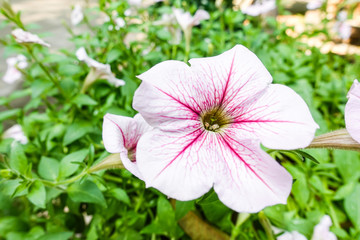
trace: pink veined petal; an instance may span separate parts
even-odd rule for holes
[[[214,190],[218,195],[219,199],[226,205],[232,209],[239,212],[246,212],[250,213],[259,211],[267,206],[281,203],[286,204],[287,198],[290,193],[292,185],[292,177],[285,169],[261,149],[258,142],[246,140],[237,140],[238,136],[231,133],[223,133],[219,139],[219,145],[217,151],[222,159],[219,163],[214,186]]]
[[[348,97],[349,99],[345,107],[345,118],[346,128],[353,139],[360,143],[360,113],[359,115],[360,109],[360,83],[356,80],[354,80],[354,82],[350,90],[349,89]]]
[[[165,61],[156,65],[149,70],[138,77],[143,81],[135,93],[133,103],[133,107],[145,118],[148,123],[154,127],[159,127],[170,131],[174,131],[192,126],[199,122],[199,116],[200,112],[197,100],[198,100],[194,95],[200,95],[203,90],[195,86],[199,82],[195,79],[191,70],[185,63],[178,61]]]
[[[139,139],[144,132],[150,130],[151,128],[142,118],[138,113],[134,118],[120,116],[109,114],[104,115],[103,130],[103,139],[104,145],[107,151],[111,153],[119,153],[122,161],[126,169],[132,173],[139,178],[142,179],[141,174],[138,169],[135,157],[136,149]],[[130,160],[129,158],[129,151],[133,156]]]
[[[235,47],[215,57],[201,58],[192,59],[189,61],[193,70],[197,75],[200,82],[207,87],[203,89],[205,98],[204,101],[205,106],[221,106],[227,108],[235,105],[240,106],[251,99],[266,88],[272,81],[272,77],[265,67],[257,57],[256,55],[242,45],[236,45]],[[198,96],[201,100],[201,95]]]
[[[312,140],[318,126],[314,121],[306,104],[300,96],[290,88],[279,84],[271,84],[263,95],[251,102],[243,106],[236,106],[236,103],[228,105],[232,108],[228,110],[234,118],[234,122],[231,126],[232,131],[237,131],[238,134],[244,138],[253,139],[259,139],[262,144],[268,148],[281,149],[289,149],[302,148],[308,146]]]
[[[216,139],[214,134],[208,133],[200,129],[194,131],[172,132],[164,132],[157,128],[144,134],[139,141],[137,151],[137,156],[139,169],[142,174],[147,187],[154,187],[170,197],[183,201],[195,199],[209,191],[213,184],[214,172],[215,169],[213,148],[215,144]]]
[[[180,61],[165,61],[156,65],[149,70],[138,77],[143,81],[135,93],[133,105],[134,109],[140,112],[150,125],[171,131],[180,129],[184,126],[192,126],[186,120],[197,122],[201,113],[212,108],[220,106],[226,107],[229,106],[240,105],[252,99],[266,88],[271,83],[272,79],[269,73],[258,58],[251,51],[240,45],[238,45],[230,50],[218,56],[207,58],[190,59],[191,67]],[[168,123],[172,123],[170,128]]]

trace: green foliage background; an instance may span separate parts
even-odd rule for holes
[[[6,56],[22,53],[30,60],[30,66],[23,70],[25,81],[22,89],[0,99],[0,104],[8,109],[0,113],[1,130],[5,125],[20,123],[29,140],[29,144],[23,145],[10,139],[1,139],[0,144],[0,239],[12,240],[21,239],[33,240],[78,239],[190,239],[176,222],[191,210],[235,239],[269,239],[264,221],[270,221],[271,225],[289,231],[297,231],[310,238],[314,227],[325,214],[331,215],[333,223],[332,230],[339,239],[360,239],[360,161],[358,152],[320,149],[303,150],[321,163],[316,164],[304,155],[291,151],[271,151],[271,155],[275,158],[291,173],[295,180],[287,205],[278,205],[264,209],[260,214],[239,214],[229,209],[220,202],[213,190],[199,199],[189,202],[177,202],[175,211],[166,197],[153,188],[146,189],[144,183],[125,170],[116,169],[86,174],[87,169],[108,156],[102,143],[102,119],[106,112],[131,117],[136,113],[131,106],[133,95],[140,81],[135,77],[159,62],[170,59],[184,60],[186,56],[184,39],[177,45],[171,44],[172,35],[166,28],[153,24],[163,13],[171,13],[171,6],[177,6],[193,13],[200,7],[209,11],[211,17],[193,29],[189,58],[213,56],[221,53],[237,44],[243,44],[258,56],[272,75],[275,83],[286,84],[302,96],[310,108],[315,120],[320,126],[319,134],[344,127],[344,107],[347,101],[346,94],[354,79],[360,76],[359,56],[340,56],[329,53],[325,54],[285,34],[286,27],[276,22],[274,18],[249,17],[234,11],[229,7],[218,8],[211,2],[177,1],[170,5],[158,3],[145,9],[138,9],[136,16],[127,17],[124,13],[129,6],[126,1],[99,0],[98,7],[87,9],[84,24],[88,25],[88,30],[79,34],[72,33],[73,49],[63,49],[56,51],[37,45],[21,46],[9,35],[0,41],[4,46]],[[109,63],[116,76],[126,81],[126,85],[116,88],[103,80],[98,80],[85,94],[80,91],[89,69],[84,63],[77,60],[73,50],[85,46],[91,57],[102,63]],[[1,26],[22,27],[30,31],[32,26],[23,26],[18,15],[14,15],[12,19],[4,21]],[[124,40],[128,33],[145,33],[145,39],[125,44]],[[115,30],[114,11],[127,22],[125,27]],[[100,13],[108,16],[111,20],[101,25],[91,24]],[[12,102],[20,98],[29,99],[24,107],[13,107]],[[9,11],[4,7],[1,13],[9,15]]]

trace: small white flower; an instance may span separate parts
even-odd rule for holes
[[[80,47],[76,52],[76,55],[79,60],[84,62],[90,67],[94,70],[94,72],[98,78],[102,78],[107,80],[110,83],[117,87],[125,85],[125,81],[120,79],[117,79],[111,71],[110,65],[101,63],[93,59],[88,56],[84,47]]]
[[[329,228],[332,224],[331,219],[328,215],[324,215],[326,216],[323,216],[319,223],[314,228],[313,234],[311,240],[337,240],[337,238],[334,233],[330,232]],[[308,240],[305,236],[300,233],[296,231],[288,232],[285,231],[284,233],[277,237],[277,240]],[[275,234],[279,234],[283,230],[273,227],[273,230]]]
[[[347,18],[347,12],[345,11],[340,11],[337,17],[338,21],[336,22],[334,26],[334,30],[337,32],[341,39],[346,40],[347,40],[350,38],[351,34],[351,26],[346,22]]]
[[[8,138],[12,138],[16,141],[20,142],[22,144],[27,144],[28,142],[28,140],[23,131],[21,126],[18,124],[15,125],[8,129],[4,132],[2,137],[5,139]]]
[[[114,20],[116,25],[115,28],[117,30],[124,27],[126,24],[125,20],[123,18],[119,17],[118,17]]]
[[[73,9],[71,13],[71,22],[73,26],[77,25],[83,20],[84,16],[81,5],[80,4],[76,4]]]
[[[256,2],[255,4],[245,8],[246,9],[242,9],[242,12],[245,14],[252,16],[259,16],[259,15],[267,13],[275,9],[276,9],[276,1],[274,0],[262,0],[264,1]]]
[[[34,43],[42,45],[48,47],[50,47],[50,44],[45,42],[45,41],[40,38],[35,34],[33,34],[29,32],[27,32],[19,28],[16,29],[11,32],[17,42],[20,43]]]
[[[306,7],[307,7],[308,10],[314,10],[319,8],[323,5],[324,1],[325,0],[313,0],[309,2]]]
[[[21,78],[21,72],[17,69],[23,69],[27,67],[28,65],[26,58],[24,55],[17,55],[19,56],[9,58],[6,60],[7,64],[7,70],[4,76],[3,77],[3,81],[9,84],[13,84],[14,83]]]
[[[206,20],[210,18],[210,16],[208,12],[204,10],[200,9],[196,11],[196,12],[193,17],[189,12],[184,12],[184,10],[175,8],[174,7],[173,11],[177,21],[184,32],[187,31],[193,27],[194,26],[199,25],[201,20]]]
[[[154,22],[153,25],[161,25],[165,26],[167,30],[171,33],[172,37],[170,43],[175,45],[180,44],[181,40],[181,29],[177,27],[176,28],[177,21],[174,13],[168,14],[169,13],[164,13],[161,18],[161,19]]]

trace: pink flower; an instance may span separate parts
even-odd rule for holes
[[[353,139],[360,143],[360,113],[359,115],[360,109],[360,85],[358,81],[359,80],[354,80],[354,82],[351,88],[348,93],[347,98],[348,96],[348,101],[345,107],[345,118],[346,128],[349,133]]]
[[[103,129],[103,139],[104,145],[107,151],[111,153],[120,153],[120,157],[122,162],[126,169],[139,178],[142,179],[142,176],[138,169],[136,161],[136,152],[137,144],[139,139],[143,134],[151,129],[151,128],[145,121],[139,113],[133,118],[121,116],[114,115],[109,113],[104,116]]]
[[[7,63],[7,71],[6,71],[4,76],[3,77],[3,81],[9,84],[13,84],[14,83],[20,79],[22,75],[20,71],[17,69],[22,69],[26,68],[28,64],[24,55],[18,55],[15,57],[8,58],[6,61]]]
[[[198,198],[213,187],[220,200],[229,207],[240,212],[255,212],[267,206],[286,202],[292,186],[292,176],[260,147],[260,143],[269,148],[288,149],[302,148],[307,146],[313,138],[317,125],[312,118],[307,106],[300,96],[288,87],[272,83],[272,77],[257,57],[244,46],[238,45],[219,56],[189,60],[191,67],[181,61],[163,61],[138,77],[143,81],[134,96],[133,106],[154,129],[147,132],[140,138],[137,149],[137,164],[147,186],[156,188],[173,198],[184,201]]]
[[[11,32],[17,42],[20,43],[33,43],[42,45],[48,47],[50,47],[50,44],[47,43],[36,35],[29,32],[27,32],[19,28],[16,29]]]

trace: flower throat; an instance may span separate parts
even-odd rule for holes
[[[231,119],[222,108],[218,107],[216,107],[212,109],[205,112],[201,115],[201,120],[203,125],[206,130],[215,132],[219,131],[227,125],[231,123]]]

